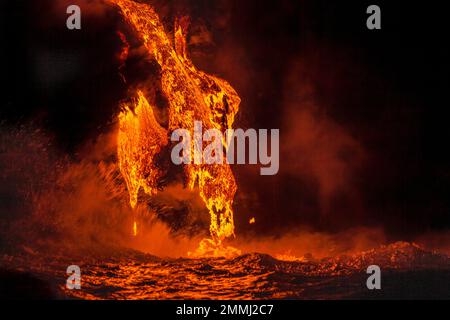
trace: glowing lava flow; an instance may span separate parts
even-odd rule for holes
[[[162,90],[169,103],[168,109],[169,119],[168,129],[162,128],[155,119],[152,107],[141,92],[137,92],[138,99],[133,106],[126,106],[119,117],[118,156],[121,173],[124,177],[130,194],[130,205],[136,207],[138,193],[141,187],[148,195],[156,194],[157,190],[156,186],[161,173],[154,163],[154,158],[168,142],[168,135],[175,129],[182,128],[194,133],[194,121],[201,121],[205,130],[214,128],[223,131],[232,127],[240,102],[240,98],[235,91],[226,81],[197,70],[188,57],[186,43],[187,23],[182,19],[175,23],[174,40],[169,39],[157,14],[150,5],[126,0],[108,0],[119,7],[125,19],[134,29],[142,40],[150,56],[155,59],[161,68],[161,84]],[[183,166],[188,188],[193,189],[198,185],[199,193],[209,211],[211,217],[210,232],[212,239],[204,239],[193,256],[226,256],[240,253],[236,249],[223,246],[223,240],[234,235],[234,226],[232,204],[237,187],[231,170],[228,164],[191,164]]]

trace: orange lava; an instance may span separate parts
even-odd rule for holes
[[[150,5],[126,0],[109,0],[119,7],[124,18],[132,27],[143,42],[149,54],[161,67],[161,84],[162,90],[169,103],[168,109],[169,119],[168,129],[164,128],[156,121],[152,107],[142,92],[137,90],[134,103],[123,106],[123,111],[119,116],[118,153],[120,169],[127,185],[130,196],[130,203],[133,208],[137,205],[139,190],[143,189],[146,194],[153,195],[157,192],[157,183],[163,173],[155,164],[155,158],[168,143],[168,137],[174,129],[182,128],[194,133],[194,121],[201,121],[204,129],[216,129],[223,131],[232,127],[240,102],[240,98],[233,88],[224,80],[197,70],[188,57],[186,43],[187,23],[186,19],[176,20],[173,40],[169,38],[157,14]],[[188,164],[183,167],[187,187],[191,189],[197,188],[200,195],[209,211],[211,219],[210,228],[211,239],[204,239],[197,250],[192,256],[226,256],[238,254],[239,250],[224,246],[223,241],[227,238],[234,236],[233,201],[237,186],[232,172],[228,164]]]

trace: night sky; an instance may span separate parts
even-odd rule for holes
[[[176,15],[191,16],[191,30],[188,41],[192,59],[199,69],[218,75],[232,84],[243,100],[235,126],[245,128],[280,128],[280,173],[272,177],[260,177],[259,169],[251,166],[233,167],[239,188],[235,199],[237,232],[257,232],[274,235],[304,225],[323,231],[336,231],[356,226],[382,226],[391,238],[409,238],[425,232],[449,230],[450,226],[450,154],[447,149],[450,133],[447,116],[450,69],[446,13],[439,2],[428,2],[417,7],[406,1],[376,1],[382,12],[382,30],[369,31],[366,27],[366,8],[372,1],[336,1],[187,0],[153,2],[167,29],[171,30]],[[1,1],[0,22],[1,60],[3,64],[0,118],[3,127],[33,122],[47,131],[61,152],[73,154],[88,141],[113,127],[120,100],[127,98],[127,88],[152,72],[151,66],[136,57],[127,62],[126,73],[128,84],[123,83],[118,71],[121,42],[116,31],[132,34],[114,8],[88,1]],[[80,4],[82,11],[82,31],[67,30],[65,9],[68,4]],[[246,222],[253,215],[258,220],[251,230]]]

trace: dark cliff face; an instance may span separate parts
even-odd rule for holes
[[[437,10],[398,3],[382,3],[382,31],[368,31],[365,26],[367,4],[355,1],[344,4],[325,1],[174,1],[169,3],[154,2],[167,28],[172,28],[174,18],[179,15],[191,15],[191,31],[188,43],[193,61],[199,68],[221,76],[235,87],[242,99],[237,125],[246,128],[279,128],[282,135],[280,173],[274,177],[262,179],[254,168],[234,166],[239,188],[235,199],[237,232],[277,234],[305,225],[324,231],[335,231],[358,225],[382,226],[392,238],[408,238],[424,232],[449,229],[449,155],[446,147],[449,134],[446,113],[446,92],[448,85],[449,51],[443,26],[445,20]],[[151,65],[140,60],[137,39],[131,39],[136,50],[125,69],[129,82],[124,83],[118,71],[120,65],[117,56],[123,46],[116,32],[128,30],[113,7],[80,1],[83,17],[81,31],[69,31],[65,26],[66,13],[63,1],[3,1],[1,11],[1,60],[4,65],[0,119],[8,125],[33,122],[48,132],[59,150],[71,154],[101,133],[112,129],[120,100],[126,98],[128,85],[142,78],[141,70],[151,70]],[[257,223],[250,226],[247,222],[250,216],[256,216]]]

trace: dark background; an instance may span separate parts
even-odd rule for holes
[[[235,87],[243,100],[236,126],[259,128],[280,128],[281,138],[280,173],[273,177],[261,177],[254,168],[234,167],[239,188],[236,198],[236,218],[238,231],[278,234],[305,224],[318,230],[335,231],[356,226],[382,226],[392,238],[408,238],[426,232],[450,229],[450,161],[448,149],[449,133],[447,115],[449,79],[449,53],[446,14],[441,2],[431,1],[417,5],[404,1],[376,1],[382,11],[382,30],[371,31],[366,28],[366,7],[373,3],[364,1],[263,1],[259,0],[193,1],[159,1],[154,4],[169,30],[175,16],[187,14],[191,16],[193,34],[206,34],[208,38],[199,44],[191,39],[191,53],[195,64],[201,69],[221,76]],[[0,22],[1,60],[3,64],[0,118],[4,125],[16,126],[32,121],[45,129],[62,152],[73,154],[86,142],[113,127],[119,101],[127,97],[127,88],[118,73],[121,43],[115,31],[126,29],[117,12],[112,8],[76,0],[66,4],[80,4],[82,11],[82,31],[70,31],[65,28],[65,1],[1,1]],[[305,108],[324,121],[312,122],[311,126],[319,125],[324,134],[317,144],[323,146],[326,154],[338,153],[329,166],[321,166],[315,171],[300,167],[302,156],[314,163],[314,157],[307,158],[313,144],[297,144],[285,122],[291,113],[301,112]],[[346,169],[345,181],[334,183],[331,192],[321,195],[321,172],[331,169],[326,176],[335,176],[335,166]],[[344,146],[330,142],[335,137],[346,136]],[[253,215],[258,222],[251,227],[246,223]],[[138,71],[129,71],[130,78],[138,79]],[[350,145],[350,157],[345,155],[345,145]]]

